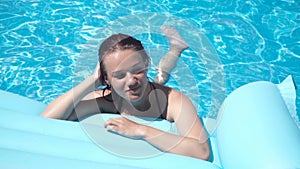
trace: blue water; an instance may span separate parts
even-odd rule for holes
[[[199,1],[145,1],[141,2],[135,1],[124,2],[120,0],[111,2],[105,1],[65,1],[51,0],[47,1],[35,0],[26,1],[10,0],[0,0],[0,38],[1,42],[0,59],[0,89],[19,94],[44,103],[48,103],[84,78],[91,70],[77,72],[76,70],[83,60],[89,67],[93,67],[95,63],[93,59],[81,59],[83,50],[88,50],[87,46],[100,30],[113,23],[134,16],[145,16],[144,13],[152,13],[148,16],[167,15],[175,16],[195,26],[179,32],[188,34],[185,38],[192,40],[193,36],[187,38],[189,31],[200,31],[209,41],[220,60],[226,84],[220,87],[228,94],[235,89],[247,83],[263,80],[280,83],[289,75],[293,76],[297,89],[297,111],[299,117],[300,97],[300,37],[300,1],[295,0],[269,1],[257,0],[239,1],[233,0],[229,1],[223,0],[215,1],[211,0]],[[180,62],[187,66],[192,72],[193,77],[185,76],[180,69],[183,65],[179,65],[168,85],[178,88],[179,77],[187,88],[196,88],[196,94],[185,89],[181,89],[191,97],[195,103],[201,116],[216,116],[210,113],[211,98],[213,87],[206,65],[192,47],[183,52]],[[159,33],[150,32],[133,35],[142,40],[149,53],[154,50],[152,56],[156,55],[155,51],[160,50],[159,55],[163,55],[163,52],[167,51],[168,45],[167,40]],[[120,26],[123,30],[139,28],[138,21],[131,19],[129,23]],[[154,76],[155,70],[154,68],[149,71],[149,77]],[[160,26],[159,20],[152,25]],[[111,32],[103,32],[109,36]]]

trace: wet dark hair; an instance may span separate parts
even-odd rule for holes
[[[147,55],[141,42],[133,37],[132,37],[128,35],[119,33],[120,34],[116,34],[112,35],[103,41],[103,42],[100,46],[98,52],[98,58],[100,65],[100,70],[101,74],[100,81],[102,85],[107,85],[105,86],[110,87],[106,82],[107,78],[107,74],[105,66],[103,62],[103,58],[109,54],[110,54],[117,51],[129,50],[127,49],[133,50],[139,52],[143,59],[146,65],[146,67],[148,67],[150,60],[149,56]]]

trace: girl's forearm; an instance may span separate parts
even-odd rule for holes
[[[201,142],[198,140],[193,138],[185,137],[182,136],[169,133],[151,127],[145,126],[143,134],[143,137],[147,142],[160,149],[167,152],[177,154],[188,156],[205,160],[208,160],[210,156],[210,150],[208,142],[208,140]]]
[[[87,94],[95,89],[95,81],[94,77],[91,76],[86,79],[75,87],[70,90],[59,97],[50,103],[41,115],[41,116],[50,118],[61,119],[67,119],[70,115],[75,107],[81,100]]]

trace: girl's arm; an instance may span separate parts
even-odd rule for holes
[[[51,118],[60,119],[64,119],[64,120],[68,119],[71,114],[80,101],[90,92],[95,90],[98,85],[99,81],[98,80],[100,76],[99,70],[100,70],[99,64],[98,64],[93,75],[92,75],[87,78],[82,82],[67,92],[57,98],[49,104],[41,115],[41,116]]]
[[[95,89],[95,79],[91,76],[86,79],[75,87],[70,90],[57,98],[49,104],[41,115],[41,116],[50,118],[61,119],[66,120],[71,114],[77,105],[82,99],[84,97],[89,93]]]
[[[147,127],[144,131],[144,139],[154,146],[171,153],[184,155],[205,160],[208,160],[210,157],[210,148],[209,143],[206,132],[198,116],[194,106],[188,97],[178,92],[173,90],[170,94],[169,105],[170,112],[169,110],[168,118],[174,120],[175,123],[180,135],[176,135],[161,131],[154,128]]]
[[[175,91],[170,95],[172,95],[169,102],[169,106],[170,110],[167,118],[174,120],[180,135],[173,134],[151,127],[139,124],[138,124],[123,117],[119,118],[110,119],[106,121],[105,126],[108,130],[112,130],[126,136],[144,139],[149,143],[163,151],[188,156],[205,160],[208,160],[210,157],[210,149],[208,140],[205,129],[202,125],[194,107],[190,100],[187,97],[180,93]]]

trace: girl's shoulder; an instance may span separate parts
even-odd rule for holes
[[[154,89],[162,90],[165,94],[166,93],[169,99],[176,98],[178,99],[178,97],[182,97],[183,96],[184,98],[184,94],[181,92],[177,90],[167,86],[155,83],[151,83]]]

